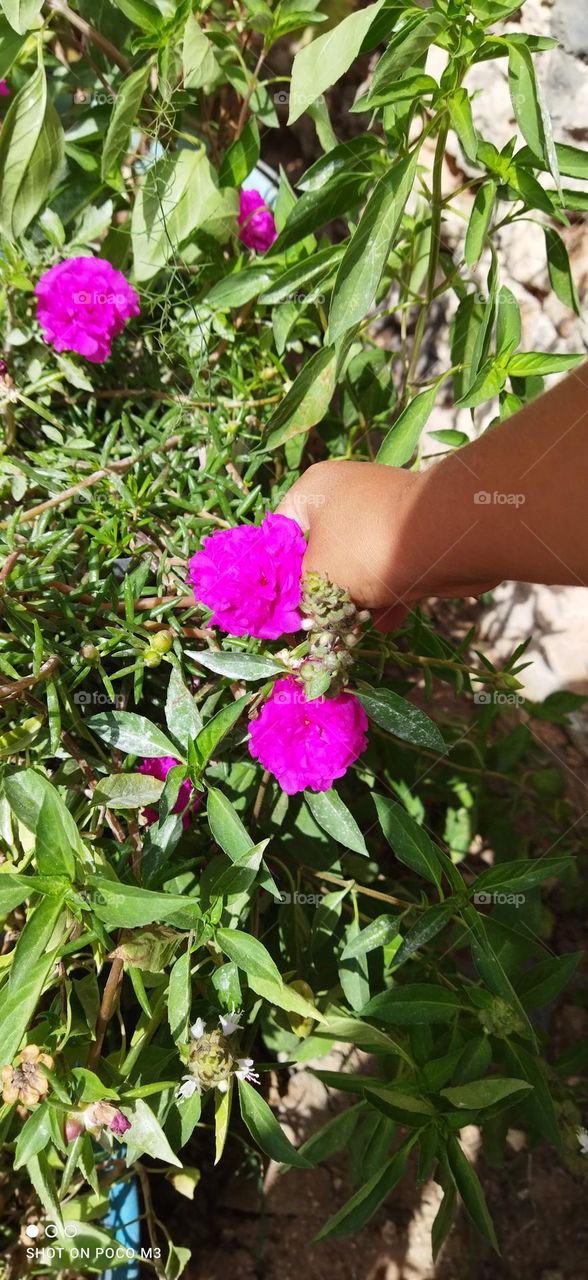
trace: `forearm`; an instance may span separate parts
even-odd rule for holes
[[[431,581],[451,583],[507,579],[588,586],[588,365],[583,366],[541,398],[420,476],[418,499],[420,572]],[[411,519],[416,520],[416,508],[413,504]]]

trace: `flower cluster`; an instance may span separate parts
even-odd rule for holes
[[[180,786],[175,804],[172,809],[173,813],[183,813],[182,822],[184,829],[188,828],[192,818],[198,810],[202,800],[201,793],[196,793],[192,799],[192,785],[189,779],[185,779]],[[139,773],[164,781],[171,769],[181,763],[178,759],[170,756],[164,756],[156,758],[144,758],[137,768]],[[148,806],[143,809],[143,816],[149,825],[157,821],[159,817],[158,810]],[[186,808],[190,803],[190,809]]]
[[[271,246],[277,237],[277,231],[273,215],[267,206],[260,192],[254,189],[240,189],[240,206],[238,220],[240,240],[248,247],[259,253],[265,253]]]
[[[94,1137],[98,1137],[104,1129],[120,1139],[131,1127],[131,1123],[122,1111],[107,1101],[98,1101],[90,1104],[81,1110],[70,1113],[65,1122],[65,1137],[68,1142],[73,1142],[82,1132],[88,1132]]]
[[[271,694],[250,726],[250,754],[275,775],[282,789],[289,795],[306,789],[328,791],[336,779],[341,777],[366,747],[368,722],[365,711],[354,695],[344,692],[329,698],[322,696],[309,701],[301,684],[291,676],[276,681]]]
[[[183,1079],[178,1091],[179,1099],[188,1099],[195,1093],[215,1088],[222,1093],[227,1092],[233,1077],[259,1083],[259,1077],[253,1068],[253,1059],[239,1056],[232,1038],[241,1028],[242,1013],[234,1010],[229,1014],[219,1016],[219,1028],[208,1031],[203,1020],[200,1016],[190,1029],[190,1041],[188,1051],[188,1074]]]
[[[297,523],[285,516],[268,513],[260,526],[247,526],[215,532],[189,562],[189,579],[197,601],[212,610],[211,622],[233,635],[271,639],[300,630],[307,634],[304,642],[292,653],[284,649],[277,656],[285,668],[286,678],[276,680],[271,694],[251,724],[249,748],[251,755],[276,777],[282,789],[290,795],[306,789],[327,791],[366,748],[367,716],[357,698],[345,689],[354,648],[367,613],[357,610],[348,593],[314,572],[303,577],[302,566],[307,543]]]
[[[189,560],[189,584],[193,587],[195,599],[212,610],[211,624],[219,626],[233,636],[248,635],[265,639],[274,639],[284,634],[295,632],[301,627],[302,617],[299,608],[302,595],[301,578],[303,557],[306,549],[305,539],[297,523],[287,517],[269,513],[258,527],[246,525],[228,530],[219,530],[204,540],[204,547]]]
[[[1,1070],[2,1098],[6,1104],[11,1105],[18,1102],[23,1106],[29,1108],[44,1100],[49,1090],[49,1080],[41,1068],[44,1067],[51,1072],[54,1068],[54,1058],[40,1050],[38,1045],[32,1044],[25,1047],[16,1059],[14,1065],[5,1065]]]
[[[34,290],[38,300],[37,315],[45,341],[53,345],[58,352],[69,351],[78,353],[93,363],[102,363],[110,356],[112,341],[123,329],[129,318],[139,314],[139,303],[137,294],[121,272],[117,270],[105,259],[85,256],[63,260],[47,270],[40,278]]]

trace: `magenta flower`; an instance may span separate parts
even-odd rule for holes
[[[213,611],[210,625],[217,625],[233,636],[249,635],[270,640],[299,629],[302,621],[298,608],[302,592],[301,584],[302,562],[306,547],[304,535],[296,522],[285,516],[268,513],[260,526],[245,525],[227,530],[219,530],[204,540],[204,547],[190,559],[188,581],[193,588],[196,601],[205,605]]]
[[[110,1123],[109,1128],[116,1136],[121,1137],[131,1128],[131,1123],[125,1115],[121,1111],[117,1110]]]
[[[189,811],[186,807],[192,794],[192,785],[189,779],[185,779],[180,786],[177,798],[172,810],[173,813],[178,813],[186,809],[182,819],[184,829],[188,829],[192,817],[197,811],[200,806],[202,797],[200,793],[196,792]],[[144,758],[138,768],[138,772],[164,781],[172,768],[182,762],[173,757],[165,756],[157,758]],[[157,810],[149,806],[141,810],[149,825],[158,820],[159,814]]]
[[[10,87],[8,83],[5,79],[0,79],[0,97],[10,96],[11,92]]]
[[[277,237],[277,231],[273,215],[266,204],[260,192],[254,189],[240,189],[240,209],[238,217],[239,233],[240,240],[248,247],[259,253],[264,253],[269,249]]]
[[[89,1132],[92,1136],[97,1137],[103,1129],[108,1129],[120,1139],[131,1127],[131,1123],[121,1111],[109,1102],[99,1101],[90,1104],[81,1110],[71,1113],[66,1117],[64,1129],[66,1142],[73,1142],[85,1131]]]
[[[53,345],[58,352],[69,351],[77,352],[93,363],[102,363],[110,356],[112,341],[123,329],[128,319],[139,314],[140,308],[137,294],[120,271],[116,270],[106,259],[83,256],[64,260],[47,270],[38,281],[35,290],[38,301],[37,315],[45,341]]]
[[[307,702],[303,687],[289,676],[275,682],[271,695],[263,705],[257,718],[251,722],[249,749],[251,755],[276,777],[283,791],[291,795],[304,790],[325,791],[330,789],[335,779],[341,777],[366,747],[368,721],[363,707],[352,694],[345,692],[330,698],[323,697]]]

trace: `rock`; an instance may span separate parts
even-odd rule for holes
[[[556,0],[553,10],[552,21],[552,33],[561,43],[566,51],[580,57],[588,55],[588,8],[580,4],[575,0]]]

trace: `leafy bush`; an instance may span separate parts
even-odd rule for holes
[[[492,0],[434,0],[430,9],[381,0],[328,21],[314,0],[173,3],[169,0],[119,0],[107,6],[1,0],[0,71],[10,84],[0,138],[2,269],[4,279],[2,673],[3,700],[0,904],[6,928],[0,997],[5,1181],[14,1194],[3,1226],[10,1275],[105,1269],[113,1235],[102,1226],[109,1180],[140,1176],[157,1274],[180,1276],[189,1251],[163,1239],[152,1215],[144,1157],[174,1175],[202,1113],[221,1157],[233,1121],[249,1145],[293,1168],[306,1167],[350,1143],[362,1178],[320,1237],[361,1229],[402,1175],[410,1153],[418,1150],[420,1180],[434,1176],[445,1192],[433,1234],[437,1251],[449,1230],[457,1195],[489,1241],[496,1239],[477,1174],[457,1142],[460,1128],[475,1121],[496,1152],[513,1122],[560,1147],[558,1119],[568,1088],[546,1064],[547,1039],[533,1012],[553,999],[573,973],[577,956],[552,956],[542,940],[541,884],[560,875],[573,885],[576,836],[561,783],[525,721],[509,719],[524,645],[501,672],[470,652],[471,634],[455,646],[417,609],[393,639],[377,633],[325,582],[305,583],[306,634],[267,640],[208,627],[209,612],[187,587],[188,562],[215,531],[260,523],[308,463],[326,457],[358,457],[408,465],[448,375],[454,402],[474,410],[497,398],[502,418],[539,392],[542,376],[573,365],[576,357],[520,351],[519,307],[500,277],[492,236],[505,221],[542,217],[552,286],[567,306],[578,306],[560,228],[586,198],[560,181],[587,175],[586,153],[553,142],[532,62],[548,40],[488,30],[516,6]],[[310,718],[343,695],[369,716],[369,746],[332,788],[287,793],[248,751],[249,722],[294,672]],[[353,1104],[295,1150],[263,1097],[268,1070],[320,1058],[336,1040],[372,1054],[371,1075],[322,1072],[326,1085],[352,1093]],[[293,188],[282,171],[273,210],[238,195],[288,104],[290,126],[306,113],[316,130],[320,155]],[[473,63],[506,58],[518,133],[501,152],[478,134],[464,76]],[[443,244],[443,160],[449,128],[457,133],[473,204],[462,251]],[[421,354],[435,306],[453,297],[451,369],[431,380]],[[350,136],[339,141],[330,119],[331,90],[360,57],[366,70]],[[290,77],[269,70],[277,40],[300,40]],[[557,721],[571,704],[560,696],[526,712]],[[431,43],[448,54],[438,82],[424,70]],[[395,350],[377,345],[372,324],[398,324]],[[40,1263],[24,1225],[62,1252]],[[447,449],[464,441],[445,431]]]

